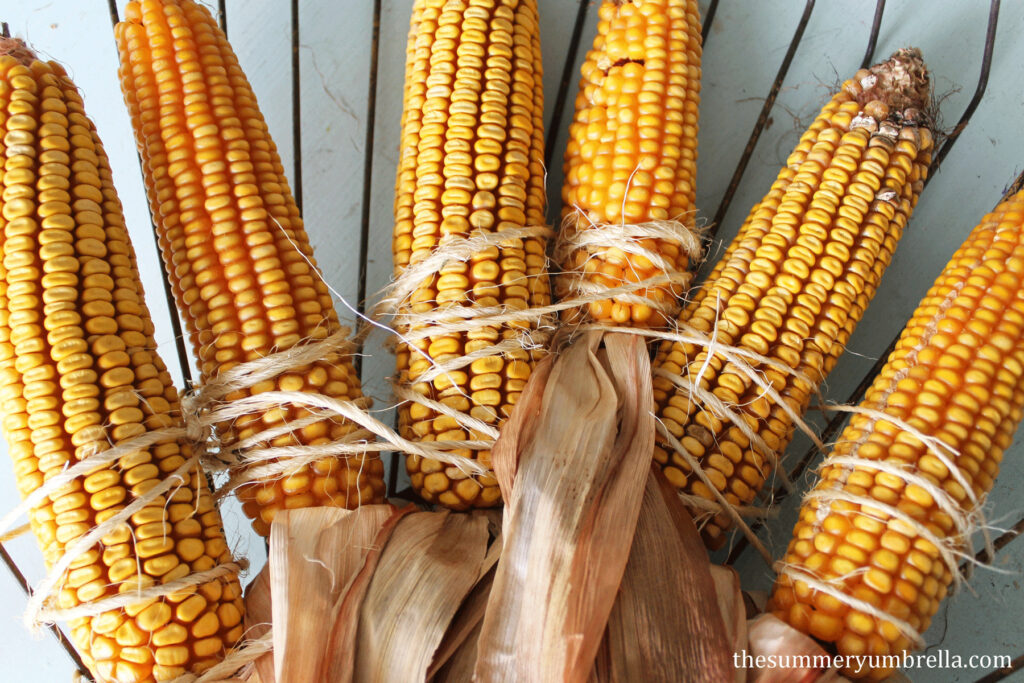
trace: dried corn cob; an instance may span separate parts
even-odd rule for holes
[[[400,159],[396,186],[394,250],[396,276],[456,238],[544,224],[543,112],[542,77],[536,0],[485,0],[477,2],[418,0],[414,3],[408,47]],[[517,335],[524,323],[482,327],[466,333],[443,333],[415,342],[415,350],[402,343],[397,352],[399,382],[428,397],[494,426],[507,417],[520,394],[539,352],[522,350],[484,358],[428,382],[416,382],[436,362],[448,361]],[[415,314],[453,307],[502,306],[514,311],[551,302],[545,263],[544,238],[512,239],[474,255],[468,262],[452,261],[419,286],[404,309]],[[455,509],[495,506],[501,495],[494,477],[469,477],[457,468],[409,454],[407,465],[413,487],[425,499]],[[415,402],[399,408],[399,424],[404,437],[422,441],[476,439],[453,419]],[[489,466],[490,451],[453,451]]]
[[[0,39],[0,340],[0,408],[21,495],[27,496],[69,466],[148,431],[182,424],[178,396],[156,347],[135,259],[105,153],[76,88],[60,65],[36,60],[20,41]],[[70,622],[72,640],[98,681],[167,680],[211,667],[242,634],[242,600],[236,574],[186,590]],[[67,608],[176,579],[231,561],[204,474],[196,467],[172,493],[157,498],[75,560],[59,588],[57,606]],[[60,490],[30,512],[30,523],[49,567],[53,565],[73,542],[129,505],[187,462],[192,453],[188,443],[170,440],[123,457]]]
[[[719,343],[739,346],[780,362],[813,381],[825,379],[875,291],[924,183],[931,154],[933,140],[921,110],[928,104],[928,77],[917,50],[902,50],[885,63],[857,73],[825,107],[802,138],[766,197],[753,209],[726,254],[680,317],[680,322],[714,335]],[[781,453],[792,436],[795,421],[782,406],[774,403],[744,373],[697,345],[665,342],[655,361],[655,394],[659,418],[703,468],[716,488],[734,505],[751,503],[773,468],[773,454]],[[682,457],[663,444],[656,447],[655,456],[671,482],[683,491],[715,501],[712,491],[694,475]],[[733,409],[763,443],[753,442],[723,415],[713,414],[663,374],[688,376]],[[802,413],[816,387],[799,376],[755,364],[793,412]],[[712,547],[720,546],[731,519],[723,512],[707,522],[701,531]]]
[[[581,69],[581,82],[564,162],[565,180],[562,191],[563,241],[597,224],[635,224],[673,220],[692,226],[694,217],[698,111],[700,86],[701,28],[696,0],[604,0],[599,10],[598,33]],[[563,270],[579,272],[590,282],[608,288],[652,278],[665,271],[644,256],[612,248],[589,247],[557,255]],[[682,289],[679,283],[637,290],[634,295],[647,298],[659,307],[618,298],[589,303],[587,312],[593,321],[649,327],[665,326],[674,316]],[[639,245],[661,256],[675,272],[686,273],[689,252],[677,241],[642,239]],[[556,281],[559,298],[571,296],[568,275]]]
[[[204,381],[234,366],[337,333],[341,328],[328,290],[316,269],[310,245],[276,150],[251,89],[228,42],[207,9],[189,0],[147,0],[129,3],[116,33],[121,62],[119,73],[142,158],[147,189],[167,271],[189,331]],[[256,532],[266,535],[274,515],[280,509],[327,505],[353,508],[362,503],[380,503],[384,492],[383,467],[377,455],[351,458],[328,457],[294,471],[282,479],[262,481],[239,489],[239,496]],[[316,392],[340,400],[361,399],[360,384],[349,357],[332,354],[319,361],[227,396],[228,400],[271,390]],[[305,408],[285,406],[236,420],[218,429],[224,448],[265,430],[309,415]],[[268,446],[321,445],[354,432],[356,424],[325,419],[266,442]]]
[[[1024,192],[1017,192],[986,216],[963,244],[921,302],[860,407],[886,414],[938,440],[957,453],[953,469],[944,464],[942,455],[896,425],[870,414],[855,414],[822,467],[818,484],[804,503],[783,563],[902,621],[919,634],[925,631],[946,593],[955,569],[934,542],[960,550],[968,540],[927,484],[934,484],[946,499],[969,516],[992,486],[1002,457],[1024,412]],[[770,605],[775,615],[819,640],[834,643],[840,654],[899,654],[911,647],[913,638],[892,622],[866,613],[784,574],[777,581]],[[857,676],[885,677],[887,670],[845,672]],[[905,475],[871,466],[875,463],[899,467]],[[852,496],[868,499],[861,503],[842,499]],[[837,462],[836,458],[856,458],[855,462]]]

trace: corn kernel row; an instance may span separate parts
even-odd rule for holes
[[[340,326],[327,286],[317,271],[311,248],[278,155],[251,88],[225,36],[206,8],[190,0],[145,0],[127,3],[124,20],[116,26],[122,89],[131,114],[165,266],[197,356],[204,382],[240,364],[338,333]],[[266,535],[275,513],[282,509],[321,506],[355,507],[362,503],[380,503],[384,495],[383,466],[376,454],[346,458],[326,457],[280,478],[260,481],[240,489],[238,495],[257,532]],[[340,400],[358,400],[363,396],[350,357],[332,353],[323,359],[227,395],[227,401],[271,390],[315,392]],[[299,406],[285,406],[246,416],[217,428],[225,450],[261,432],[309,416],[309,411]],[[347,436],[359,427],[349,422],[324,419],[264,442],[266,446],[321,445]]]
[[[795,429],[790,411],[802,414],[818,384],[830,372],[873,295],[921,191],[934,146],[922,112],[928,101],[928,77],[918,52],[905,49],[871,70],[861,70],[828,102],[797,145],[766,197],[751,211],[728,250],[680,316],[680,322],[715,337],[719,343],[748,349],[793,369],[794,374],[753,363],[790,410],[768,398],[747,375],[702,346],[664,341],[654,363],[655,370],[689,379],[733,408],[771,452],[765,453],[723,415],[716,415],[667,378],[656,376],[654,386],[658,417],[694,458],[731,505],[750,505],[771,473],[775,454],[783,452]],[[714,501],[717,497],[692,472],[682,456],[659,443],[654,454],[669,480],[684,492]],[[712,547],[720,546],[732,521],[724,511],[708,521],[701,532]]]
[[[544,224],[543,111],[542,78],[536,0],[415,0],[407,52],[400,157],[397,173],[393,246],[396,276],[456,238]],[[397,348],[398,382],[427,397],[496,427],[509,415],[529,376],[540,351],[518,350],[489,356],[427,382],[417,380],[436,363],[446,362],[521,334],[524,323],[482,326],[469,332],[441,333]],[[504,307],[511,312],[550,303],[544,240],[540,238],[513,239],[473,255],[468,262],[452,260],[413,293],[402,312],[416,314],[456,307]],[[413,487],[423,499],[457,509],[499,505],[501,495],[494,477],[472,477],[452,466],[411,454],[405,460]],[[424,442],[481,438],[454,419],[416,402],[399,407],[399,427],[403,437]],[[489,466],[491,452],[456,449],[454,453]]]
[[[159,357],[135,259],[105,153],[73,83],[59,64],[0,55],[0,410],[20,493],[26,497],[71,464],[152,430],[182,425],[177,393]],[[70,621],[70,638],[97,679],[125,681],[163,680],[212,667],[242,635],[242,600],[237,576],[232,575],[162,597]],[[183,484],[140,510],[74,561],[57,591],[56,607],[65,609],[183,577],[230,561],[230,554],[203,473],[195,468]],[[30,511],[29,521],[49,567],[72,543],[146,493],[192,457],[189,444],[171,440],[133,453],[72,483]]]

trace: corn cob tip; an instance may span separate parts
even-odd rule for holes
[[[26,66],[30,66],[37,58],[35,53],[22,39],[4,36],[0,36],[0,57],[8,55],[16,59]]]
[[[930,77],[919,48],[904,48],[894,52],[890,58],[867,69],[860,69],[845,86],[861,106],[863,115],[875,119],[876,124],[888,120],[896,124],[907,123],[918,125],[928,125],[929,119],[927,112],[930,99]]]

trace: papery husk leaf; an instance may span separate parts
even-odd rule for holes
[[[621,333],[586,332],[551,365],[550,373],[534,373],[495,446],[492,462],[506,498],[503,528],[504,543],[481,632],[474,681],[585,681],[590,674],[629,555],[645,483],[653,457],[654,431],[650,362],[641,338]]]
[[[594,668],[597,681],[643,681],[647,683],[671,683],[689,681],[729,681],[736,675],[732,665],[733,642],[727,631],[715,593],[716,588],[707,554],[696,528],[674,490],[663,488],[659,482],[662,473],[655,467],[648,476],[629,560],[608,624],[606,640]]]
[[[479,578],[487,549],[487,518],[481,515],[462,515],[442,511],[413,513],[399,523],[378,562],[360,610],[356,642],[354,682],[424,681],[434,655],[459,607]]]
[[[376,538],[380,529],[396,511],[391,505],[367,505],[353,511],[331,507],[308,508],[282,511],[275,516],[271,529],[268,563],[270,570],[274,640],[275,677],[277,683],[305,683],[321,679],[328,658],[336,602],[344,595],[350,580],[362,566],[364,556]]]
[[[472,683],[474,668],[478,652],[478,642],[482,627],[482,622],[478,622],[433,679],[433,683]]]
[[[271,629],[272,613],[270,572],[269,565],[265,565],[254,580],[247,587],[244,599],[246,608],[245,619],[245,625],[247,638],[256,639],[267,633]],[[276,683],[273,652],[268,652],[254,662],[246,679],[246,683]]]
[[[730,667],[734,673],[734,683],[743,683],[747,680],[746,669],[732,665],[731,653],[740,652],[746,648],[748,639],[747,628],[747,611],[740,585],[739,574],[731,567],[711,564],[709,567],[729,645],[728,654],[730,661]]]
[[[748,682],[753,683],[810,683],[814,681],[833,681],[840,680],[831,666],[813,666],[816,659],[818,663],[832,662],[832,657],[816,642],[810,637],[782,621],[770,613],[766,613],[748,622],[749,641],[746,652],[755,659],[760,656],[777,658],[781,656],[799,657],[806,656],[809,667],[784,668],[780,667],[748,667]]]
[[[320,668],[327,673],[320,679],[334,683],[349,683],[353,676],[359,613],[367,590],[378,565],[379,559],[393,532],[403,517],[419,509],[414,505],[409,504],[393,512],[379,529],[371,545],[366,548],[362,560],[362,565],[352,577],[342,596],[336,601],[332,614],[333,627],[327,648],[328,655],[324,659],[324,665]]]
[[[501,539],[499,535],[491,544],[481,566],[481,575],[452,620],[436,652],[427,674],[428,681],[432,679],[472,633],[478,633],[480,624],[484,616],[494,577],[494,568],[500,556]],[[494,517],[487,514],[489,524]]]

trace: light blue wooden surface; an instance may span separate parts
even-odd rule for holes
[[[373,13],[370,0],[300,0],[301,145],[293,144],[290,4],[281,0],[227,0],[229,36],[253,85],[290,177],[297,153],[302,161],[304,214],[317,259],[328,281],[351,305],[356,305],[359,264],[357,247],[363,213],[369,217],[366,291],[371,294],[387,283],[391,270],[391,219],[405,49],[411,0],[382,0],[374,128],[369,130],[368,103]],[[1018,133],[1024,121],[1024,84],[1018,70],[1024,59],[1024,2],[1003,2],[988,92],[967,129],[926,191],[878,293],[828,383],[827,398],[843,401],[899,329],[954,250],[1024,165],[1024,145]],[[174,345],[132,137],[116,81],[116,57],[107,5],[100,0],[31,0],[4,3],[0,17],[44,54],[65,64],[74,76],[107,149],[140,261],[161,351],[178,380]],[[705,49],[698,185],[699,214],[709,221],[719,204],[805,6],[800,0],[722,0]],[[834,86],[857,69],[864,53],[875,4],[872,0],[819,0],[770,118],[719,232],[719,241],[728,241],[751,205],[763,195],[801,131]],[[987,2],[888,0],[875,60],[906,44],[920,46],[931,69],[947,128],[956,123],[974,90],[979,72],[988,8]],[[966,591],[946,602],[927,638],[930,645],[965,654],[1024,654],[1024,600],[1019,587],[1024,561],[1024,542],[1016,541],[1000,552],[994,564],[1002,573],[981,569],[972,582],[976,595]],[[540,0],[548,133],[556,139],[549,171],[550,216],[557,215],[562,157],[580,60],[596,28],[596,7],[589,7],[584,19],[580,52],[568,54],[579,0]],[[72,664],[50,635],[33,638],[19,624],[24,597],[7,572],[0,570],[0,680],[68,681]],[[1019,439],[1004,457],[1004,471],[989,501],[989,519],[997,526],[1010,526],[1024,515],[1018,492],[1024,482],[1024,446]],[[382,411],[389,406],[385,379],[394,363],[376,336],[367,345],[362,382]],[[235,550],[248,556],[255,570],[264,562],[262,542],[251,535],[234,505],[224,515]],[[21,538],[6,546],[32,582],[42,578],[42,566],[32,539]],[[762,536],[778,556],[788,539],[796,500],[790,500]],[[771,572],[754,553],[746,553],[738,564],[746,588],[767,587]],[[909,671],[914,681],[975,681],[984,671]],[[551,128],[551,113],[567,61],[572,62],[566,111],[556,128]],[[0,466],[0,508],[7,510],[18,500],[9,466]],[[373,142],[372,168],[366,169],[367,141]],[[798,440],[788,453],[801,455],[807,443]],[[353,316],[339,303],[343,318]],[[364,194],[363,178],[372,182]]]

